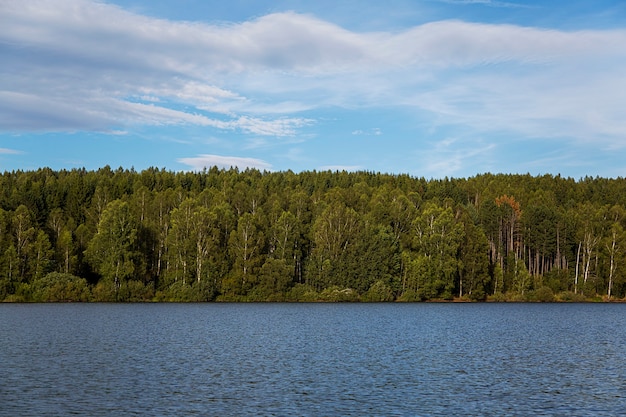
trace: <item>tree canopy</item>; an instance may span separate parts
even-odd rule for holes
[[[93,172],[82,169],[54,171],[48,168],[0,174],[0,301],[320,301],[517,300],[538,301],[600,299],[623,299],[626,295],[626,180],[586,177],[578,180],[556,176],[484,174],[465,179],[448,178],[437,180],[368,172],[269,172],[213,168],[199,172],[175,172],[152,168],[140,172],[106,167]]]

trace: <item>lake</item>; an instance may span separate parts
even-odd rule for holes
[[[42,415],[251,416],[449,416],[453,415],[498,416],[613,416],[626,414],[626,304],[207,304],[0,304],[0,415],[13,416]]]

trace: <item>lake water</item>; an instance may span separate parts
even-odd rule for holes
[[[626,415],[626,304],[40,304],[4,304],[0,306],[0,415],[13,416],[43,415],[250,416],[366,416],[449,416],[453,415],[498,416],[607,416]]]

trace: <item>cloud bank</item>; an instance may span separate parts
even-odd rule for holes
[[[169,21],[139,15],[109,4],[83,0],[30,0],[20,1],[0,0],[0,47],[4,61],[0,69],[0,130],[7,132],[68,131],[120,131],[136,125],[190,125],[254,136],[281,137],[296,136],[317,122],[309,112],[322,108],[402,107],[430,121],[431,128],[454,127],[466,136],[498,133],[579,141],[598,141],[601,146],[619,148],[626,144],[626,120],[619,110],[626,107],[626,47],[626,30],[596,30],[562,31],[526,27],[450,21],[431,22],[400,31],[353,32],[313,16],[289,12],[266,15],[255,20],[234,24],[215,24]],[[205,155],[183,162],[193,166],[212,155]],[[501,1],[480,1],[495,6],[515,4]],[[264,161],[248,161],[253,166],[266,168]]]

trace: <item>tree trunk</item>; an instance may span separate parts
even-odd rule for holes
[[[615,268],[615,264],[614,260],[615,256],[616,240],[616,234],[617,233],[613,232],[612,237],[612,239],[610,251],[610,265],[609,278],[607,296],[609,300],[611,299],[613,282],[613,277]]]
[[[579,277],[579,269],[580,255],[582,243],[583,242],[579,242],[579,243],[577,251],[576,263],[575,276],[575,280],[574,293],[577,294]]]

